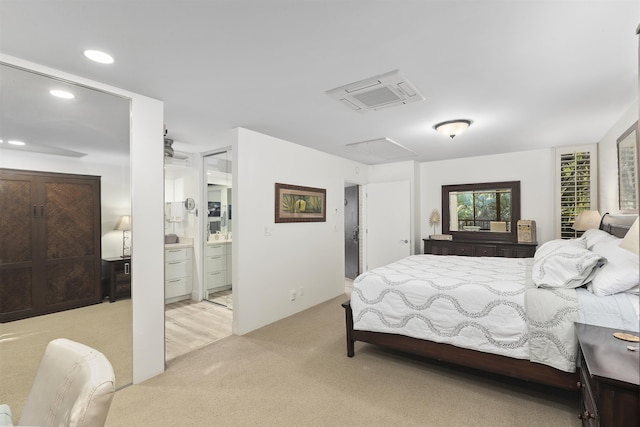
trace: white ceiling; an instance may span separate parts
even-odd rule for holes
[[[593,1],[383,0],[233,0],[152,1],[0,0],[0,52],[165,101],[165,123],[178,151],[198,152],[229,145],[233,128],[240,126],[365,163],[377,163],[373,156],[346,145],[386,137],[416,153],[414,160],[425,161],[597,142],[638,98],[638,37],[635,32],[640,20],[640,1]],[[423,101],[359,115],[326,94],[326,90],[397,69],[423,93]],[[452,140],[436,133],[432,127],[438,122],[457,118],[472,119],[473,124],[466,133]],[[92,64],[81,55],[88,48],[105,50],[116,58],[111,66]],[[79,144],[68,138],[54,140],[57,147],[86,153],[87,136]],[[3,90],[9,85],[4,72],[0,77]]]

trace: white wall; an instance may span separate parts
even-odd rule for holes
[[[289,142],[245,129],[238,128],[233,146],[233,183],[234,193],[233,276],[234,334],[243,334],[313,306],[344,293],[344,182],[360,182],[356,168],[364,173],[366,166]],[[301,223],[275,223],[275,182],[326,189],[327,222]],[[296,290],[296,301],[290,301],[290,290]]]
[[[554,174],[554,151],[549,149],[520,152],[422,163],[420,175],[421,196],[421,235],[426,238],[433,233],[433,228],[429,226],[427,221],[431,211],[437,208],[442,215],[441,192],[442,185],[505,181],[521,181],[521,218],[536,220],[538,242],[543,243],[553,238]],[[436,228],[436,233],[441,233],[442,224]]]
[[[164,157],[163,146],[160,142],[163,134],[163,103],[144,96],[0,53],[0,61],[118,95],[131,100],[131,124],[130,171],[122,173],[130,180],[132,227],[132,294],[133,316],[133,382],[138,383],[164,371],[164,294],[162,284],[164,280],[164,274],[162,266],[164,262],[163,219],[163,163]],[[37,169],[45,166],[46,160],[34,158],[32,163],[22,163],[26,169]],[[71,170],[82,170],[82,167],[76,164]],[[114,202],[119,206],[123,202]],[[96,169],[96,174],[103,169]]]
[[[598,209],[602,215],[607,212],[613,214],[619,213],[618,165],[617,162],[617,139],[631,126],[637,121],[639,115],[637,102],[635,102],[611,128],[601,140],[598,147],[599,176],[598,185],[599,189],[598,198]]]

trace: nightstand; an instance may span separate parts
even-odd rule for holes
[[[114,257],[102,259],[102,295],[103,299],[108,295],[110,302],[114,302],[119,297],[131,297],[131,258]]]
[[[578,416],[582,421],[583,426],[615,427],[622,426],[640,426],[640,355],[638,351],[629,351],[626,346],[639,344],[617,339],[613,336],[613,332],[626,332],[637,336],[638,333],[576,323],[576,331],[579,347],[580,381],[579,385],[582,393],[582,405],[581,412]]]

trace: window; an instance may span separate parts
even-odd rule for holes
[[[556,205],[555,222],[556,238],[568,239],[578,237],[578,232],[572,229],[576,216],[583,210],[597,210],[597,144],[583,146],[561,147],[556,149]]]

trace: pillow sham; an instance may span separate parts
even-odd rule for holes
[[[622,239],[611,236],[613,238],[600,241],[594,245],[593,252],[607,259],[607,264],[600,269],[593,279],[587,290],[599,296],[605,296],[627,291],[639,285],[640,281],[640,277],[639,260],[637,255],[620,247],[619,245]]]
[[[542,288],[574,288],[579,287],[590,281],[597,272],[599,267],[607,262],[603,257],[585,248],[585,242],[576,240],[551,240],[543,245],[535,252],[532,270],[532,278],[535,285]]]
[[[597,229],[589,229],[584,232],[580,238],[576,239],[585,243],[585,247],[590,250],[592,249],[594,245],[600,241],[611,238],[615,238],[615,237],[603,230]]]
[[[538,248],[534,254],[534,259],[541,259],[546,256],[553,252],[565,247],[569,246],[573,246],[585,249],[586,247],[586,240],[578,239],[556,239],[547,242],[543,244]]]

